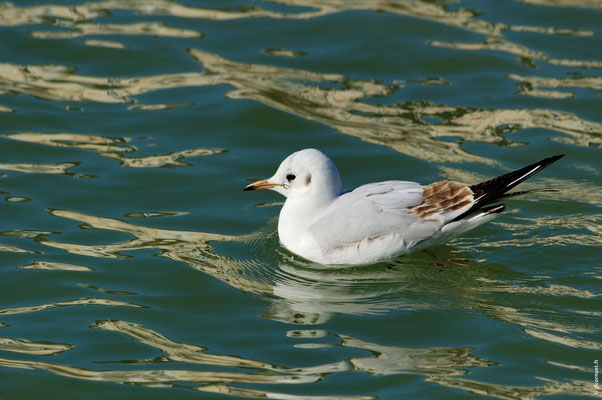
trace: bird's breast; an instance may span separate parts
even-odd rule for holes
[[[315,259],[315,257],[321,250],[314,237],[310,232],[309,228],[315,220],[320,212],[321,207],[307,207],[307,206],[288,199],[281,210],[278,225],[278,232],[280,241],[287,249],[308,259]]]

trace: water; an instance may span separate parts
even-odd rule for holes
[[[160,398],[392,399],[403,398],[541,398],[596,397],[594,362],[601,357],[600,154],[602,119],[600,112],[602,6],[594,0],[305,2],[301,0],[211,2],[142,0],[58,3],[27,1],[0,4],[0,189],[4,201],[0,209],[0,399]],[[269,177],[287,154],[305,147],[319,147],[337,163],[346,188],[377,180],[404,179],[428,183],[443,178],[472,183],[559,153],[567,156],[521,187],[558,189],[508,201],[510,213],[442,246],[386,264],[331,270],[305,262],[279,246],[276,229],[281,198],[270,192],[243,193],[241,189],[252,179]]]

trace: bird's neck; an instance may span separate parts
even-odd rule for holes
[[[319,196],[321,197],[288,198],[282,208],[281,213],[281,217],[291,218],[303,222],[309,222],[312,220],[325,209],[335,200],[336,196]]]

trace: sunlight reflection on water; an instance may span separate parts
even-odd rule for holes
[[[531,128],[543,128],[557,131],[568,135],[565,141],[584,146],[601,145],[600,137],[596,133],[602,131],[602,124],[584,120],[571,113],[544,109],[502,109],[492,110],[408,102],[393,106],[373,105],[360,101],[362,98],[391,95],[397,88],[369,81],[349,81],[341,75],[316,74],[306,71],[237,63],[197,49],[189,49],[189,53],[206,68],[206,72],[119,79],[77,76],[71,69],[55,66],[18,66],[4,65],[4,76],[0,81],[7,90],[16,90],[50,99],[109,102],[130,102],[130,96],[156,90],[179,87],[229,84],[236,88],[225,95],[232,99],[246,98],[255,100],[274,108],[331,126],[339,132],[370,142],[385,145],[405,154],[429,161],[477,161],[489,163],[494,161],[473,154],[465,150],[460,141],[441,141],[440,138],[453,137],[467,141],[495,143],[508,140],[503,134]],[[130,159],[117,156],[132,148],[102,150],[102,146],[112,145],[116,139],[73,134],[57,134],[51,135],[39,133],[17,133],[7,136],[13,139],[62,146],[71,146],[92,149],[101,145],[100,154],[120,159],[126,166],[160,166],[169,161],[187,156],[214,154],[223,150],[197,149],[143,159]],[[344,84],[346,89],[322,88],[314,84]],[[426,124],[423,118],[438,118],[442,124]],[[598,89],[596,80],[587,88]],[[312,86],[306,86],[298,81],[314,82]],[[94,82],[98,89],[89,88],[89,81]],[[556,84],[551,81],[547,84],[552,87]]]

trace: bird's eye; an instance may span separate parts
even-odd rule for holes
[[[286,178],[288,181],[292,181],[295,180],[296,176],[293,174],[288,174],[286,177]]]

